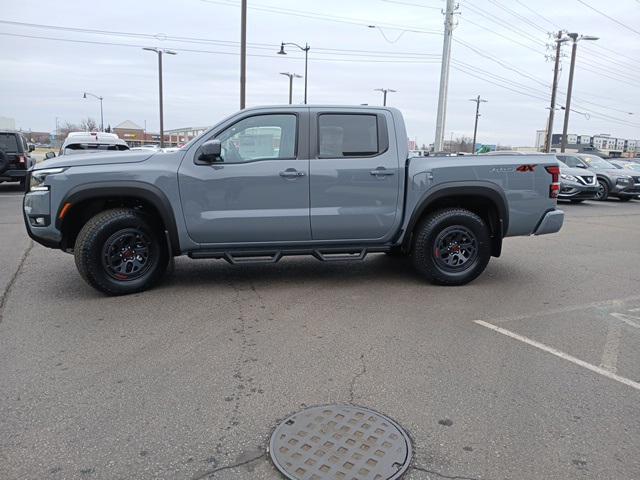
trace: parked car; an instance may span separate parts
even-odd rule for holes
[[[130,150],[128,144],[114,133],[92,132],[70,132],[60,148],[59,155],[73,155],[90,153],[109,152],[118,152]],[[45,156],[46,159],[50,159],[56,156],[54,152],[48,152]]]
[[[580,203],[586,200],[596,199],[600,187],[599,186],[596,175],[592,172],[579,168],[572,168],[568,166],[560,159],[558,159],[560,168],[560,190],[558,196],[558,200],[569,200],[573,203]]]
[[[26,139],[22,133],[11,130],[0,130],[0,183],[7,182],[19,182],[24,186],[26,180],[27,172],[35,163],[30,154],[35,148],[33,145],[28,144]]]
[[[616,197],[621,201],[627,201],[638,195],[633,192],[634,186],[632,177],[609,162],[597,156],[584,154],[557,154],[558,159],[571,168],[577,168],[589,170],[596,174],[599,187],[596,199],[603,201],[610,197]]]
[[[632,177],[634,185],[629,191],[638,194],[636,198],[640,198],[640,164],[634,161],[624,160],[611,160],[610,162],[616,166],[626,171]]]
[[[556,208],[560,170],[554,155],[461,157],[408,157],[407,136],[402,114],[395,108],[288,106],[245,109],[233,115],[173,153],[127,152],[117,155],[67,155],[41,163],[30,173],[29,190],[24,199],[24,216],[29,235],[43,245],[73,253],[81,276],[95,288],[108,294],[124,294],[144,290],[160,280],[173,256],[188,254],[192,259],[217,258],[236,264],[250,261],[277,262],[282,256],[309,254],[323,261],[362,259],[371,251],[410,255],[414,266],[425,278],[442,285],[463,285],[475,279],[485,268],[491,256],[500,256],[503,237],[547,234],[560,231],[565,214]]]

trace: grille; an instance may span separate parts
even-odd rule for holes
[[[594,177],[592,176],[583,176],[581,177],[585,184],[590,184],[594,183],[593,181]]]

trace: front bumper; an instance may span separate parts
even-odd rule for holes
[[[564,220],[564,213],[562,210],[554,209],[545,213],[533,233],[533,235],[541,235],[554,233],[558,232],[561,228],[563,224]]]
[[[50,191],[36,191],[25,193],[23,201],[23,216],[28,235],[35,241],[49,248],[60,248],[62,239],[62,234],[55,226],[55,222],[52,222],[50,200]]]
[[[558,199],[563,199],[567,200],[576,199],[584,200],[591,199],[595,199],[598,191],[598,185],[585,185],[574,182],[567,182],[561,181],[560,190],[558,195]]]

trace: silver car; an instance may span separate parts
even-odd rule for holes
[[[610,197],[616,197],[621,201],[626,201],[630,200],[639,194],[634,192],[634,184],[632,176],[627,173],[606,160],[594,155],[582,154],[556,154],[557,158],[566,165],[572,168],[577,168],[593,172],[597,177],[598,186],[599,186],[596,200],[605,200]]]

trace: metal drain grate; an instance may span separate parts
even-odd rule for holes
[[[284,420],[275,430],[271,436],[269,448],[271,457],[276,467],[288,478],[294,480],[390,480],[399,478],[408,468],[411,460],[411,444],[408,436],[401,427],[392,420],[374,411],[365,408],[348,405],[328,405],[308,408],[297,413]]]

